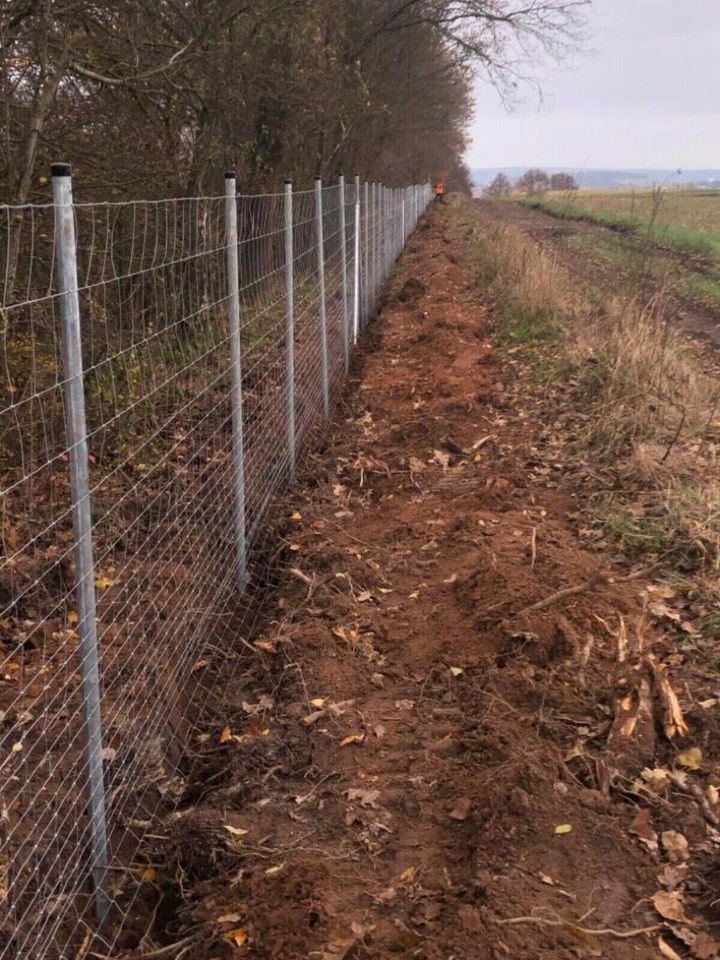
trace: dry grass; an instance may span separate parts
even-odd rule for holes
[[[574,196],[574,202],[594,212],[606,211],[628,217],[648,221],[656,214],[659,223],[711,233],[720,239],[720,191],[681,190],[669,187],[663,190],[657,211],[653,208],[655,204],[652,189],[606,190],[579,190]],[[547,195],[561,201],[565,195],[558,192],[552,192]]]
[[[516,227],[497,226],[486,237],[482,253],[498,299],[504,334],[509,340],[541,343],[541,366],[550,385],[560,376],[573,384],[573,403],[590,415],[581,443],[597,465],[614,477],[617,490],[600,505],[605,520],[635,551],[674,555],[683,566],[714,575],[720,568],[720,484],[717,480],[718,424],[716,417],[720,385],[697,346],[681,335],[668,298],[660,293],[647,302],[625,297],[599,301],[570,277],[553,256]]]

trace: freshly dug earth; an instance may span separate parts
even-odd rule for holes
[[[398,267],[379,319],[367,335],[353,384],[306,479],[286,504],[285,563],[279,584],[266,599],[254,657],[227,686],[224,717],[201,745],[194,800],[175,814],[154,859],[161,901],[148,947],[122,956],[151,957],[358,960],[413,957],[429,960],[563,960],[583,956],[642,960],[687,947],[667,932],[651,898],[660,891],[682,913],[682,880],[664,873],[684,858],[657,835],[673,828],[704,844],[709,829],[698,802],[679,826],[657,776],[646,793],[637,783],[643,769],[674,768],[675,746],[665,739],[656,675],[662,672],[662,644],[643,614],[642,577],[580,544],[576,495],[544,445],[542,395],[524,388],[525,371],[512,354],[494,346],[491,314],[464,259],[471,233],[454,210],[434,209],[422,224]],[[677,921],[690,942],[702,927]]]

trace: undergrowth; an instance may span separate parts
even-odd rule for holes
[[[484,231],[473,251],[473,265],[493,294],[501,341],[526,344],[533,352],[533,368],[549,388],[562,379],[570,388],[570,404],[583,416],[572,453],[579,453],[610,479],[609,490],[595,498],[592,509],[631,556],[670,559],[676,572],[703,578],[703,590],[714,593],[720,566],[720,482],[716,479],[720,434],[717,381],[708,373],[701,352],[682,335],[669,298],[660,293],[645,301],[638,296],[599,295],[596,288],[585,288],[570,276],[554,256],[516,227],[498,224]]]

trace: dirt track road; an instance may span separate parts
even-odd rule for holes
[[[286,573],[266,605],[259,657],[227,695],[227,726],[242,740],[210,745],[196,804],[181,811],[162,856],[174,878],[175,911],[160,910],[165,942],[184,941],[184,958],[222,958],[354,960],[413,957],[428,960],[567,960],[588,956],[632,960],[657,958],[657,915],[648,899],[657,890],[658,861],[628,832],[638,809],[607,789],[616,663],[615,642],[599,624],[640,615],[640,581],[607,583],[608,562],[582,546],[575,529],[576,505],[543,427],[542,402],[525,391],[522,366],[493,346],[491,321],[463,255],[469,241],[460,217],[435,209],[409,244],[379,321],[369,334],[355,379],[308,480],[288,504]],[[636,742],[633,763],[654,766],[654,732]],[[591,590],[552,597],[596,578]],[[653,815],[664,830],[662,805]]]
[[[606,293],[624,289],[635,292],[642,289],[647,297],[660,290],[672,306],[676,320],[693,336],[712,346],[715,351],[720,347],[720,308],[689,294],[684,283],[689,278],[701,278],[708,273],[717,277],[717,268],[703,259],[647,244],[642,240],[593,222],[564,220],[539,210],[504,201],[476,200],[473,205],[481,220],[511,225],[520,229],[545,247],[550,249],[569,273],[580,281],[591,284]],[[610,244],[611,256],[603,255],[603,246]]]

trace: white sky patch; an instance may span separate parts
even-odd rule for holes
[[[495,90],[482,80],[476,84],[476,112],[467,159],[471,167],[539,165],[577,169],[585,167],[649,167],[720,168],[720,0],[594,0],[589,22],[588,50],[561,67],[547,66],[542,82],[544,102],[539,105],[537,96],[529,94],[525,102],[510,113],[502,106]]]

